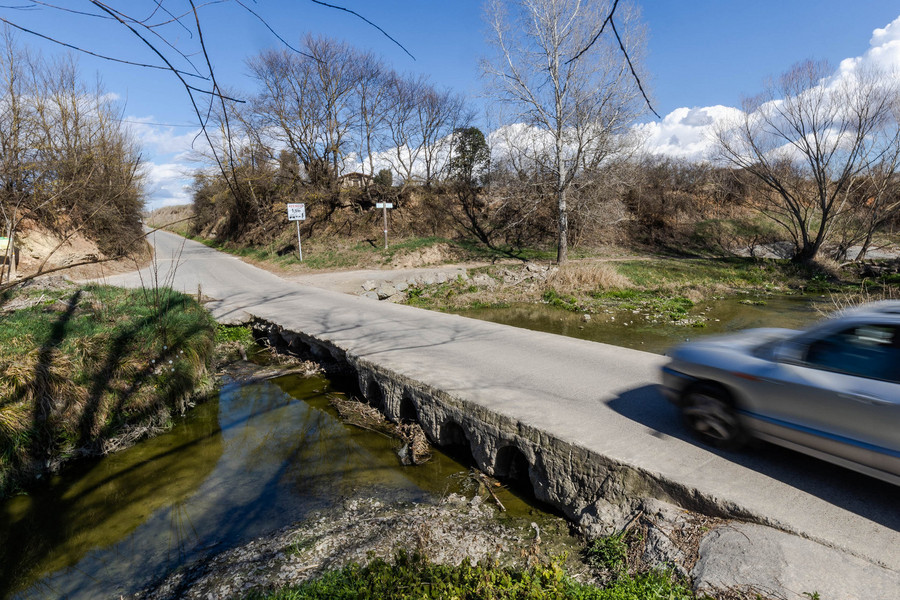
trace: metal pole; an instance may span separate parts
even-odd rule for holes
[[[297,226],[298,248],[299,258],[302,263],[303,258],[302,254],[302,250],[300,234],[300,224],[299,220],[297,221],[296,222]]]
[[[387,209],[387,203],[385,202],[381,204],[383,209],[384,231],[384,248],[387,249],[388,247],[388,232]]]

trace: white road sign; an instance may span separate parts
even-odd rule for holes
[[[388,209],[392,209],[394,204],[390,203],[376,203],[376,208],[380,209],[384,209],[384,208]]]
[[[287,204],[287,212],[289,221],[299,221],[306,220],[305,208],[305,204],[301,203],[297,204]]]

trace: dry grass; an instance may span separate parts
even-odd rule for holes
[[[625,289],[635,287],[627,277],[622,275],[609,263],[592,261],[568,262],[558,268],[547,280],[548,285],[561,294],[581,294],[586,292],[616,289]]]
[[[854,292],[847,292],[836,294],[831,294],[831,307],[816,306],[816,310],[823,316],[829,316],[835,313],[869,303],[886,300],[900,300],[900,287],[893,285],[880,285],[876,286],[876,291],[871,291],[865,280],[860,286],[859,290]]]

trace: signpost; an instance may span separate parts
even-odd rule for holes
[[[376,203],[376,209],[380,207],[383,211],[384,225],[384,248],[387,249],[388,247],[388,230],[387,209],[393,209],[393,203]]]
[[[300,261],[303,261],[300,233],[300,221],[306,220],[305,205],[306,204],[301,203],[287,204],[288,221],[297,221],[298,252]]]

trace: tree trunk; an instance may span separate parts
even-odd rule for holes
[[[817,255],[821,244],[815,243],[808,243],[801,246],[791,259],[791,262],[796,263],[808,263],[813,261]]]
[[[562,265],[567,261],[568,247],[568,228],[566,198],[566,189],[561,187],[557,191],[558,205],[558,245],[557,264]]]

